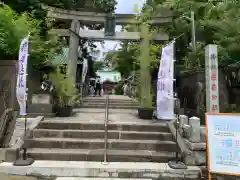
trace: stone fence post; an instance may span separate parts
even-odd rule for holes
[[[184,132],[184,126],[187,125],[188,125],[188,117],[185,115],[180,115],[179,118],[179,131],[182,136],[183,136]]]
[[[188,117],[185,115],[180,115],[179,118],[179,123],[180,127],[183,127],[184,124],[188,124]]]
[[[189,119],[190,131],[190,135],[189,140],[192,142],[200,142],[201,140],[200,131],[201,133],[200,124],[200,118],[196,117],[192,117]]]

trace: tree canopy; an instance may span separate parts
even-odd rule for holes
[[[79,0],[77,1],[67,0],[21,0],[3,0],[3,2],[11,7],[16,11],[18,12],[18,13],[27,11],[33,13],[37,16],[37,14],[41,8],[41,4],[43,4],[59,8],[85,11],[102,12],[110,12],[114,11],[116,3],[116,1],[114,0]]]
[[[219,51],[219,65],[223,67],[233,63],[239,62],[240,48],[240,35],[239,30],[240,32],[239,21],[240,3],[236,1],[211,1],[205,0],[201,1],[197,0],[147,0],[142,10],[142,14],[138,18],[141,23],[146,23],[148,19],[152,17],[156,13],[160,12],[162,8],[164,8],[175,11],[176,16],[173,21],[169,26],[165,26],[162,30],[170,34],[170,40],[183,34],[180,38],[176,40],[176,53],[177,65],[183,70],[191,70],[205,67],[204,66],[205,58],[205,46],[208,44],[217,44]],[[122,43],[121,49],[113,55],[111,52],[113,64],[115,64],[115,68],[120,71],[124,75],[129,75],[125,72],[132,70],[134,66],[135,60],[139,50],[139,47],[133,43]],[[191,21],[185,17],[190,17],[191,10],[195,13],[196,39],[196,51],[192,48],[191,41]],[[158,64],[161,45],[156,46],[152,43],[151,55],[155,57],[155,61],[153,61],[153,68]],[[197,59],[200,61],[200,67],[198,67]],[[124,28],[128,30],[129,26]]]
[[[39,20],[39,26],[37,26],[39,31],[39,39],[44,41],[48,40],[45,38],[48,36],[47,31],[53,26],[49,26],[49,21],[46,17],[46,13],[44,9],[42,9],[42,4],[65,9],[69,9],[85,11],[102,12],[110,12],[114,11],[116,3],[116,1],[114,0],[82,0],[80,1],[64,0],[12,0],[3,0],[4,3],[8,5],[15,11],[19,14],[26,13],[31,17],[37,20]],[[90,71],[93,71],[93,65],[92,58],[89,52],[89,49],[93,49],[97,47],[91,42],[93,41],[83,40],[84,39],[80,40],[80,46],[83,51],[83,55],[82,59],[86,58],[90,61],[89,63],[89,67]],[[93,25],[89,25],[88,28],[93,29],[98,29],[103,27],[96,24]],[[46,60],[45,57],[39,56],[43,59]],[[46,47],[45,51],[47,51],[48,46],[44,46]],[[62,43],[61,45],[63,46],[66,44]],[[94,72],[90,72],[91,75]],[[90,47],[92,48],[86,48],[88,47],[86,46]],[[64,40],[61,41],[64,42]]]
[[[46,60],[52,58],[58,50],[59,42],[57,36],[51,35],[47,39],[43,39],[40,35],[41,27],[41,21],[33,18],[30,14],[26,13],[18,14],[14,11],[7,5],[2,5],[2,8],[0,8],[0,60],[18,60],[18,52],[21,41],[24,38],[30,33],[30,62],[35,68],[39,68],[39,66],[46,64]]]

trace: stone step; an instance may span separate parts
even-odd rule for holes
[[[139,102],[135,101],[111,101],[110,99],[109,104],[139,104]],[[83,103],[106,103],[106,100],[96,100],[98,101],[92,100],[83,100]]]
[[[137,107],[141,105],[138,103],[109,103],[109,106],[128,106],[126,107],[133,106],[137,106]],[[105,107],[106,105],[106,103],[104,102],[97,102],[99,103],[93,102],[83,102],[83,105],[90,105],[88,106],[93,105],[99,105],[100,107],[100,105]]]
[[[127,105],[125,106],[132,105],[139,105],[141,104],[137,102],[133,102],[129,101],[130,102],[109,102],[109,105]],[[104,101],[83,101],[83,104],[101,104],[105,105],[107,103]]]
[[[76,177],[59,177],[54,180],[109,180],[109,178],[91,178],[92,177],[88,178]],[[140,179],[132,178],[110,178],[112,180],[138,180]],[[151,180],[153,179],[147,178],[141,178],[141,180]]]
[[[44,116],[46,118],[51,118],[56,116],[56,113],[29,113],[28,112],[27,117],[31,118],[35,118],[39,116]]]
[[[109,104],[139,104],[139,102],[132,100],[123,101],[109,100]],[[106,103],[106,100],[85,100],[84,98],[83,102],[86,103]]]
[[[126,105],[128,106],[124,105],[109,105],[109,109],[137,109],[141,106],[133,105]],[[106,107],[105,105],[97,104],[83,104],[83,106],[81,107],[86,108],[106,108]]]
[[[33,131],[33,137],[36,138],[48,137],[65,138],[85,138],[92,139],[90,138],[96,139],[96,138],[100,139],[104,138],[105,134],[105,130],[66,130],[46,129],[36,129],[34,130]],[[163,140],[172,141],[173,137],[171,133],[165,132],[154,132],[134,131],[123,131],[111,130],[107,132],[107,135],[109,139],[126,139],[131,140],[129,139],[136,140]]]
[[[101,98],[97,97],[93,97],[95,98],[84,98],[83,101],[87,101],[91,102],[89,101],[94,102],[105,102],[106,100],[106,98],[100,97]],[[139,102],[135,99],[130,99],[132,98],[124,99],[111,99],[110,97],[109,102]]]
[[[67,161],[93,161],[102,162],[104,159],[104,149],[97,149],[93,150],[85,149],[60,149],[50,148],[52,149],[46,148],[29,148],[28,151],[28,155],[36,160],[46,160]],[[140,150],[136,151],[132,150],[108,150],[107,153],[107,161],[112,162],[160,162],[162,163],[167,162],[172,159],[176,157],[174,152],[160,151],[159,152],[153,151]]]
[[[64,129],[81,130],[103,130],[105,129],[104,124],[103,122],[99,123],[100,122],[94,122],[92,123],[88,121],[79,121],[61,120],[45,120],[40,122],[37,128],[40,129],[61,129],[66,130]],[[112,130],[125,131],[136,131],[155,132],[169,132],[169,129],[166,123],[148,123],[144,124],[144,123],[139,124],[135,123],[127,123],[123,124],[113,122],[109,122],[108,125],[108,131]]]
[[[30,139],[26,140],[26,143],[29,148],[51,148],[70,149],[103,149],[104,147],[104,139],[83,139],[63,138],[33,138],[35,139]],[[175,152],[176,147],[176,143],[172,141],[147,140],[126,140],[120,139],[122,140],[114,139],[108,139],[108,149],[127,150],[138,150],[159,151],[164,151]]]
[[[195,166],[190,166],[186,169],[171,169],[167,163],[161,163],[139,162],[136,163],[132,162],[111,162],[107,164],[103,164],[102,162],[90,162],[82,161],[78,162],[74,161],[36,161],[30,166],[24,166],[20,167],[18,166],[13,166],[12,163],[5,162],[0,164],[0,172],[15,175],[21,175],[25,176],[27,175],[31,176],[44,177],[70,177],[99,178],[105,178],[109,179],[114,178],[134,178],[138,179],[145,178],[165,180],[194,180],[199,179],[200,168]]]

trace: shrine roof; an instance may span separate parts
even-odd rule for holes
[[[50,61],[52,63],[50,64],[57,65],[64,65],[68,64],[68,58],[69,48],[63,48],[61,53],[56,56]],[[81,61],[78,60],[77,64],[82,64]]]

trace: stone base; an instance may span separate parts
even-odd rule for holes
[[[169,161],[168,165],[169,165],[170,168],[175,169],[187,169],[187,167],[183,162],[177,161]]]
[[[55,116],[54,109],[54,105],[50,104],[29,104],[27,108],[28,108],[27,110],[29,118],[30,116],[35,117],[40,116],[49,117],[53,117]]]
[[[13,164],[15,166],[29,166],[33,164],[34,163],[34,159],[30,158],[26,158],[24,161],[24,159],[20,159],[16,160]]]
[[[56,113],[28,113],[27,116],[29,118],[35,118],[39,116],[42,116],[46,118],[51,118],[56,117]]]

